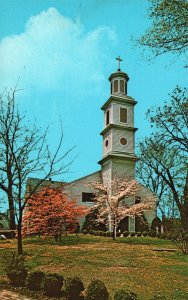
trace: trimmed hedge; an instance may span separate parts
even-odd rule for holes
[[[137,295],[135,293],[128,290],[125,290],[121,289],[116,291],[115,290],[114,299],[115,300],[137,300]]]
[[[143,237],[147,237],[148,236],[148,232],[147,231],[143,231],[142,234]]]
[[[4,235],[7,239],[10,239],[15,238],[16,234],[16,231],[14,230],[0,230],[0,235]]]
[[[130,235],[131,237],[135,237],[135,232],[131,232]]]
[[[152,230],[151,229],[148,233],[149,237],[154,237],[152,238],[156,237],[156,232]]]
[[[105,285],[102,281],[94,279],[94,280],[91,281],[88,287],[86,292],[86,296],[85,300],[108,300],[109,298],[109,294],[107,289]]]
[[[128,231],[124,231],[123,233],[123,237],[128,237],[129,236],[129,232]]]
[[[41,271],[35,271],[30,273],[29,273],[26,280],[26,286],[31,290],[37,291],[42,290],[42,283],[45,277],[45,273]]]
[[[55,273],[49,273],[44,277],[43,286],[43,290],[45,294],[46,295],[50,297],[60,297],[62,293],[61,291],[61,287],[62,289],[64,279],[63,276],[59,275]]]
[[[7,276],[10,280],[12,285],[17,287],[21,286],[25,286],[25,283],[28,272],[25,261],[25,257],[22,255],[18,255],[17,253],[13,252],[12,251],[10,256],[10,254],[5,257],[5,269]]]
[[[82,281],[79,277],[74,277],[70,278],[66,278],[65,283],[65,289],[64,287],[65,294],[67,298],[67,300],[79,300],[84,298],[81,296],[80,295],[83,290],[84,292],[84,285]]]
[[[142,236],[141,232],[137,232],[136,235],[137,237],[141,237]]]

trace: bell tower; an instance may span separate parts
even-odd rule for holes
[[[110,180],[115,177],[124,177],[126,176],[134,178],[135,174],[135,163],[137,158],[134,152],[135,150],[135,131],[138,129],[134,127],[134,106],[137,102],[131,97],[127,95],[129,78],[127,74],[121,71],[120,66],[120,62],[123,60],[119,57],[115,59],[118,61],[118,67],[117,71],[111,74],[109,78],[110,84],[110,97],[104,104],[101,108],[104,112],[104,128],[100,134],[102,135],[103,139],[103,156],[99,163],[101,165],[103,181]]]

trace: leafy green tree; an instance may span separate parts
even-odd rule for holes
[[[148,11],[148,16],[151,21],[151,26],[146,31],[144,35],[139,39],[139,43],[143,46],[146,46],[152,49],[154,55],[157,56],[168,52],[178,54],[185,54],[187,50],[188,46],[188,33],[187,29],[188,25],[188,4],[187,0],[148,0],[152,3]]]
[[[173,92],[171,96],[171,102],[165,102],[163,107],[153,108],[147,112],[147,116],[154,130],[154,132],[151,137],[146,138],[139,143],[140,155],[140,167],[142,164],[145,171],[140,171],[138,174],[142,182],[143,182],[155,192],[159,195],[159,198],[167,197],[172,200],[177,209],[181,219],[182,226],[186,231],[188,228],[188,172],[187,168],[188,148],[188,112],[187,89],[180,89],[178,86]]]

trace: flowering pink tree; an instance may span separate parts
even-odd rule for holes
[[[140,185],[135,179],[129,178],[115,178],[111,181],[107,181],[106,183],[96,182],[89,182],[88,187],[93,189],[96,191],[94,200],[95,204],[90,210],[97,209],[98,211],[98,217],[97,222],[104,222],[108,220],[109,227],[112,228],[113,233],[113,237],[115,240],[117,227],[121,220],[126,217],[141,217],[144,211],[151,210],[154,206],[155,201],[155,197],[149,197],[141,202],[137,204],[133,204],[129,205],[126,202],[127,199],[133,199],[136,195],[139,189]]]
[[[77,205],[75,201],[68,199],[61,188],[46,186],[48,187],[44,187],[34,194],[28,199],[26,210],[23,219],[22,234],[26,236],[30,234],[39,234],[45,236],[54,236],[58,240],[60,239],[63,231],[74,232],[79,223],[79,219],[85,215],[87,211],[87,207]]]

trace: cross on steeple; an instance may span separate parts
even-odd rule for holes
[[[120,62],[122,62],[122,60],[119,55],[116,59],[118,62],[118,71],[120,71]]]

